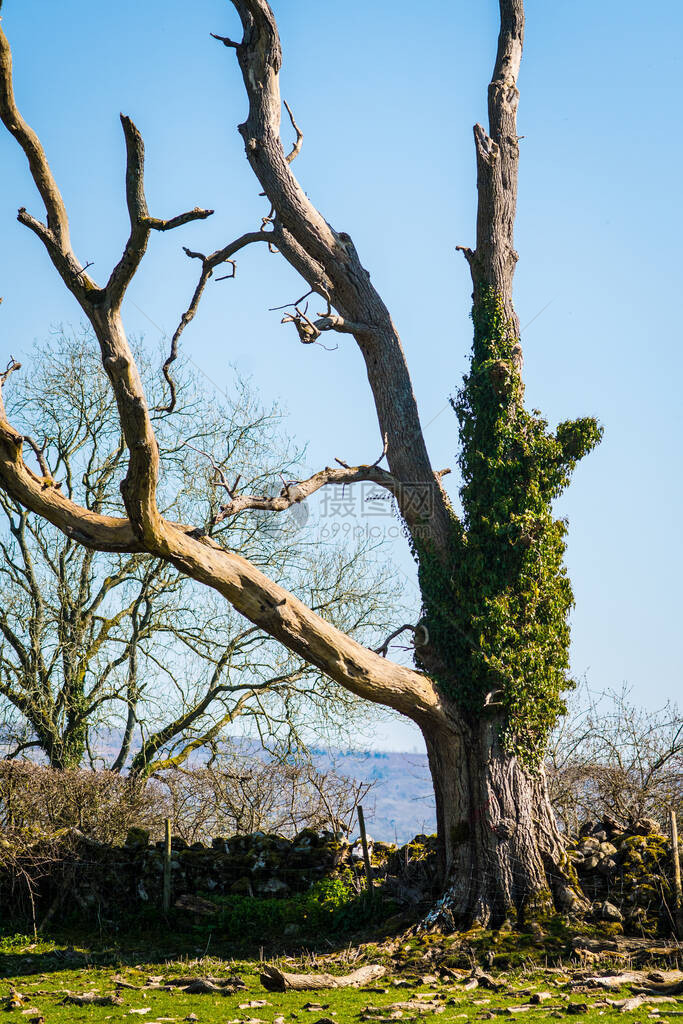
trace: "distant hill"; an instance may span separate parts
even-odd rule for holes
[[[334,768],[337,774],[374,784],[371,794],[364,805],[368,831],[375,839],[403,844],[419,833],[432,833],[436,831],[435,809],[431,778],[426,754],[388,751],[327,750],[313,749],[312,758],[319,771]],[[99,738],[98,749],[109,761],[118,750],[121,740],[120,731],[113,729]],[[245,739],[244,746],[251,749],[258,756],[262,749],[259,744]],[[202,758],[199,750],[191,759],[190,763],[198,763]]]
[[[375,784],[365,809],[368,832],[376,839],[404,843],[418,833],[432,833],[436,831],[435,809],[431,778],[426,754],[379,751],[334,751],[314,750],[313,761],[319,769],[334,768],[338,774]]]

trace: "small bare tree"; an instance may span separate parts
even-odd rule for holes
[[[66,829],[76,829],[85,836],[104,843],[123,843],[129,829],[136,826],[155,828],[162,834],[165,805],[161,789],[142,780],[109,772],[94,772],[88,769],[54,769],[27,761],[2,761],[0,765],[0,835],[5,847],[29,848],[31,844],[58,835]]]
[[[373,787],[373,783],[360,782],[331,771],[318,771],[309,759],[260,758],[253,752],[222,746],[219,757],[202,767],[161,772],[155,779],[167,789],[174,831],[189,842],[208,841],[213,837],[251,834],[258,831],[292,837],[303,829],[329,830],[347,837],[355,827],[358,804],[366,800]]]
[[[33,749],[55,767],[74,768],[86,763],[147,775],[162,765],[176,765],[232,727],[248,724],[271,742],[300,747],[304,722],[311,736],[318,729],[344,728],[352,708],[351,695],[328,682],[312,667],[284,651],[264,633],[205,592],[168,562],[143,553],[97,553],[33,514],[0,489],[0,706],[4,711],[6,757],[17,757]],[[168,518],[202,510],[204,531],[302,587],[329,616],[359,636],[378,636],[390,623],[394,585],[374,563],[369,543],[322,545],[290,515],[275,521],[243,513],[221,521],[214,477],[233,478],[242,473],[249,487],[278,492],[283,477],[292,477],[302,456],[282,432],[282,416],[276,407],[264,411],[245,383],[237,384],[232,401],[216,399],[186,365],[176,374],[174,411],[162,409],[163,393],[156,373],[141,352],[139,359],[149,394],[156,407],[154,421],[165,468],[161,493]],[[36,354],[31,376],[20,376],[11,396],[10,413],[16,425],[36,430],[39,441],[28,441],[61,492],[95,514],[122,511],[119,484],[125,472],[126,452],[109,383],[88,334],[58,337]]]
[[[621,829],[646,818],[654,819],[662,830],[666,830],[671,807],[683,816],[683,719],[676,705],[668,704],[652,712],[633,703],[628,689],[595,694],[583,687],[573,700],[568,717],[562,721],[550,744],[546,762],[551,800],[565,833],[575,838],[582,824],[607,816]]]

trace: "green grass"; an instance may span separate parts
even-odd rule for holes
[[[453,979],[422,983],[416,972],[392,973],[365,989],[275,994],[266,992],[259,982],[259,960],[223,960],[210,957],[169,959],[156,952],[119,954],[115,951],[68,947],[52,942],[33,942],[25,936],[13,936],[0,940],[0,1007],[14,986],[27,1000],[21,1007],[1,1014],[8,1023],[44,1016],[46,1024],[138,1020],[153,1024],[164,1019],[179,1023],[194,1014],[199,1024],[227,1024],[232,1021],[258,1020],[271,1024],[281,1017],[286,1022],[305,1021],[313,1024],[325,1017],[342,1024],[367,1020],[390,1020],[391,1005],[433,991],[444,1012],[404,1010],[400,1021],[435,1020],[448,1024],[519,1016],[533,1024],[545,1024],[560,1018],[571,1019],[569,1004],[586,1003],[589,1010],[579,1018],[592,1024],[643,1022],[649,1019],[647,1005],[624,1015],[604,1001],[630,992],[572,992],[568,974],[535,970],[514,969],[500,976],[505,988],[498,993],[481,988],[468,992]],[[121,1006],[81,1007],[59,1004],[67,991],[80,994],[96,989],[101,995],[116,991],[115,976],[142,987],[149,977],[162,976],[164,980],[182,976],[223,977],[239,974],[248,988],[230,996],[192,995],[179,991],[118,989],[124,1001]],[[376,948],[339,953],[332,959],[312,956],[283,964],[285,970],[346,972],[365,962],[383,958]],[[508,1014],[506,1007],[524,1005],[533,991],[551,991],[552,999],[528,1012]],[[682,998],[675,1004],[658,1005],[660,1022],[668,1021],[667,1011],[682,1015]],[[253,1000],[266,1000],[266,1006],[239,1007]],[[307,1009],[305,1004],[318,1004],[318,1008]]]

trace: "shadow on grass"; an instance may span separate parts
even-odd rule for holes
[[[256,925],[229,912],[217,914],[215,919],[195,919],[185,911],[173,911],[167,915],[150,908],[118,922],[96,921],[88,925],[76,920],[61,922],[53,920],[50,929],[34,939],[18,930],[13,932],[5,925],[0,933],[0,978],[52,973],[92,966],[105,967],[133,966],[142,962],[158,964],[169,961],[192,960],[208,956],[226,960],[270,960],[283,956],[317,956],[341,953],[350,947],[370,943],[379,945],[417,921],[427,908],[417,906],[409,913],[391,916],[388,911],[396,908],[370,904],[361,900],[351,913],[331,914],[328,921],[314,921],[308,929],[299,924],[288,932],[275,921],[265,922],[260,913]]]

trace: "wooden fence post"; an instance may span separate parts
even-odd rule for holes
[[[171,818],[165,818],[165,837],[163,867],[163,897],[162,908],[164,913],[169,913],[171,904]]]
[[[670,815],[672,853],[674,872],[675,916],[678,939],[683,938],[683,895],[681,879],[681,871],[678,841],[678,834],[676,813],[674,808],[670,808]]]
[[[372,866],[369,853],[363,808],[359,805],[357,809],[365,869],[367,889],[369,898],[372,902],[374,893],[373,886]]]

